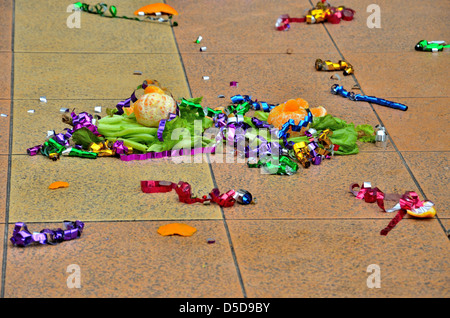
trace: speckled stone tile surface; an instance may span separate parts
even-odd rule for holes
[[[0,76],[0,99],[10,99],[11,97],[11,73],[12,53],[8,52],[0,52],[0,71],[1,69]]]
[[[16,4],[15,35],[15,52],[86,52],[159,53],[173,54],[176,49],[176,45],[172,35],[172,29],[168,23],[161,23],[148,20],[142,22],[118,18],[108,18],[84,12],[74,12],[70,6],[74,2],[45,0],[34,1],[34,5],[30,6],[27,0],[17,0]],[[115,6],[117,10],[117,16],[137,17],[134,12],[145,5],[158,2],[159,1],[120,0],[116,1],[102,1],[110,7]],[[98,2],[86,2],[92,11]],[[111,16],[108,10],[105,16]],[[43,19],[47,23],[42,23]]]
[[[10,52],[11,50],[12,23],[13,0],[0,0],[0,9],[2,13],[2,18],[0,21],[0,52],[7,51],[5,52]],[[8,75],[11,72],[7,72]]]
[[[176,54],[171,55],[159,54],[131,54],[124,57],[118,54],[56,53],[15,53],[15,66],[14,99],[32,99],[38,101],[41,96],[46,96],[47,100],[54,99],[116,99],[117,103],[130,97],[134,90],[146,79],[156,79],[164,86],[168,87],[176,99],[190,95],[188,90],[180,60]],[[141,71],[144,75],[133,75],[136,70]]]
[[[379,231],[386,225],[386,221],[378,220],[257,220],[241,221],[229,220],[228,224],[248,297],[291,297],[314,298],[321,297],[384,298],[388,297],[413,298],[446,297],[450,296],[448,287],[450,264],[447,257],[449,250],[448,240],[441,230],[436,220],[403,220],[386,236],[379,235]],[[379,273],[380,288],[371,288],[377,281],[373,276]],[[421,240],[410,239],[419,235]],[[369,265],[378,266],[376,271]]]
[[[448,2],[437,3],[431,0],[409,2],[406,8],[404,2],[400,0],[380,0],[375,2],[371,0],[346,0],[345,2],[331,3],[335,5],[342,4],[356,11],[353,22],[334,24],[326,24],[327,29],[344,55],[350,52],[377,52],[381,53],[400,52],[413,52],[415,44],[421,40],[448,40],[450,32],[445,26],[450,6]],[[379,18],[375,17],[379,11]]]
[[[7,193],[8,163],[8,157],[9,156],[0,154],[0,224],[1,224],[5,222],[5,216],[7,200],[6,197]],[[4,228],[1,225],[0,228]]]
[[[448,75],[443,70],[450,68],[449,52],[439,52],[439,54],[427,52],[415,52],[385,53],[356,53],[350,52],[345,54],[345,58],[355,67],[355,75],[363,90],[364,94],[394,101],[398,98],[403,97],[448,97],[450,92],[448,86],[441,84],[448,80]],[[424,81],[425,78],[432,78],[432,80]]]
[[[176,192],[150,194],[142,192],[140,181],[145,180],[161,180],[175,182],[184,181],[190,183],[194,194],[199,196],[209,193],[214,186],[210,174],[208,164],[190,163],[177,164],[170,159],[164,159],[126,162],[108,157],[100,157],[96,159],[89,159],[73,157],[63,157],[55,162],[41,155],[31,157],[25,155],[13,157],[12,166],[10,207],[9,218],[10,222],[45,222],[58,221],[66,219],[79,219],[84,221],[178,219],[218,219],[222,217],[218,205],[188,204],[179,202]],[[50,184],[57,181],[64,181],[69,183],[69,187],[52,190],[48,188]]]
[[[407,191],[419,191],[406,170],[402,165],[400,157],[396,154],[391,152],[380,153],[374,152],[362,152],[356,155],[346,156],[337,156],[329,160],[325,160],[319,165],[305,169],[300,166],[298,172],[291,176],[284,176],[261,174],[262,170],[257,168],[248,168],[246,164],[212,163],[214,177],[219,188],[226,188],[233,184],[238,188],[248,189],[257,200],[256,204],[248,206],[238,205],[224,211],[226,218],[233,219],[305,218],[309,219],[322,218],[336,218],[340,219],[355,218],[393,218],[392,214],[385,213],[378,207],[376,203],[370,204],[356,198],[349,190],[351,184],[356,183],[360,185],[364,182],[371,182],[373,187],[377,187],[385,193],[403,193]]]
[[[450,177],[450,168],[448,158],[448,152],[430,152],[432,151],[426,153],[426,161],[421,152],[403,152],[402,154],[422,188],[427,198],[435,203],[439,216],[441,217],[450,218],[450,209],[449,207],[450,201],[447,194],[443,191],[448,185]]]
[[[398,98],[396,101],[408,106],[408,110],[404,112],[402,111],[393,111],[389,108],[377,105],[374,106],[388,132],[394,139],[395,144],[400,151],[415,151],[419,152],[423,151],[425,146],[427,151],[450,151],[450,132],[447,124],[450,113],[448,107],[450,100],[447,96],[442,98]]]
[[[10,298],[24,297],[39,298],[43,297],[70,298],[96,298],[112,297],[141,298],[214,297],[241,297],[242,293],[222,221],[188,221],[182,222],[198,229],[191,237],[173,236],[162,236],[157,233],[158,227],[172,222],[87,222],[82,235],[79,239],[64,242],[56,246],[37,246],[26,248],[18,248],[8,244],[8,262],[6,268],[5,297]],[[41,223],[29,224],[29,230],[62,227],[57,223],[45,224]],[[80,288],[77,288],[74,268],[79,270]],[[212,237],[216,242],[208,245],[207,240]]]
[[[0,116],[0,154],[8,154],[9,152],[9,140],[10,120],[11,116],[10,115],[11,101],[9,100],[0,100],[0,114],[3,114],[7,116],[7,117]]]
[[[329,45],[326,31],[320,26],[301,23],[291,23],[292,32],[273,32],[279,15],[287,14],[293,17],[301,17],[306,9],[312,7],[307,0],[277,2],[268,0],[248,2],[244,4],[238,0],[217,2],[204,0],[197,1],[195,6],[189,1],[175,0],[170,3],[182,13],[177,20],[180,26],[174,30],[181,53],[190,54],[198,52],[201,46],[207,47],[206,52],[215,53],[229,53],[233,54],[246,53],[252,53],[256,55],[271,53],[278,54],[286,53],[288,49],[294,53],[334,53],[334,48]],[[203,37],[200,43],[195,43],[199,36]]]

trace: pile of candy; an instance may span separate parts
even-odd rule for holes
[[[71,157],[78,157],[94,159],[100,156],[113,156],[132,153],[133,149],[124,145],[123,141],[117,140],[113,143],[107,141],[102,141],[94,142],[89,144],[89,150],[83,150],[83,144],[75,144],[73,137],[76,135],[88,134],[92,137],[101,136],[97,131],[96,120],[91,114],[84,112],[77,115],[75,112],[71,112],[70,116],[63,116],[63,120],[74,127],[71,129],[65,129],[65,133],[60,133],[56,134],[55,131],[48,131],[47,136],[47,140],[42,144],[27,149],[27,152],[31,157],[40,153],[55,161],[59,159],[61,155]]]

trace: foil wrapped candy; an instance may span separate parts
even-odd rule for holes
[[[53,245],[59,243],[70,240],[80,237],[84,228],[84,223],[78,220],[74,222],[68,221],[64,221],[64,229],[59,228],[55,230],[47,229],[42,230],[38,233],[31,233],[28,229],[26,224],[22,222],[16,222],[14,229],[12,236],[10,240],[13,244],[17,246],[24,247],[34,243],[47,244]]]
[[[111,142],[107,140],[103,142],[92,143],[89,147],[89,151],[95,153],[100,157],[121,155],[132,154],[134,148],[125,146],[123,141],[121,140],[117,140],[113,143],[111,143]]]
[[[294,154],[294,158],[297,159],[304,168],[309,168],[311,164],[316,165],[320,165],[323,159],[330,159],[339,148],[339,145],[334,145],[329,138],[333,133],[330,129],[326,129],[320,133],[318,137],[316,137],[317,133],[316,129],[310,128],[304,134],[309,138],[309,142],[303,142],[295,143],[292,148]]]
[[[252,203],[253,201],[252,195],[248,191],[240,189],[236,191],[234,190],[229,190],[228,192],[221,194],[219,190],[215,187],[208,195],[204,195],[201,199],[192,194],[192,189],[189,183],[181,181],[178,184],[167,181],[160,181],[150,180],[148,181],[141,181],[141,190],[145,193],[162,193],[169,192],[173,190],[178,194],[179,200],[181,202],[189,204],[198,203],[209,204],[214,202],[223,207],[229,207],[233,206],[235,202],[245,205]]]
[[[344,75],[347,76],[354,73],[354,69],[352,65],[349,63],[345,61],[341,60],[338,61],[338,63],[334,63],[328,60],[323,61],[320,59],[316,59],[315,66],[316,70],[321,71],[337,71],[342,70]]]

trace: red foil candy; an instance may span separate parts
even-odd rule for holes
[[[162,193],[169,192],[175,190],[179,197],[179,201],[189,204],[197,203],[214,202],[223,207],[229,207],[233,206],[236,201],[234,198],[235,192],[233,189],[221,195],[220,192],[217,188],[212,189],[208,196],[204,196],[201,198],[193,197],[190,184],[182,181],[181,180],[178,184],[166,181],[157,181],[151,180],[149,181],[141,181],[141,190],[145,193]]]

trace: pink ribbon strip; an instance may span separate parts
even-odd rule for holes
[[[412,210],[419,207],[423,206],[423,202],[419,200],[419,197],[417,193],[412,191],[408,191],[401,196],[397,194],[385,194],[380,190],[376,187],[372,189],[370,183],[363,183],[361,187],[356,183],[353,183],[350,187],[350,192],[357,198],[363,200],[368,203],[377,202],[378,206],[385,212],[392,212],[398,210],[397,214],[390,222],[387,227],[380,231],[380,235],[387,235],[403,218],[407,214],[407,210]],[[395,201],[399,200],[399,209],[394,209],[386,210],[384,206],[384,200]],[[354,188],[360,188],[360,191],[355,191]]]
[[[190,184],[182,181],[181,180],[178,184],[166,181],[157,181],[151,180],[149,181],[141,181],[141,190],[145,193],[162,193],[169,192],[175,190],[179,197],[179,201],[189,204],[198,203],[196,202],[203,203],[207,201],[216,203],[223,207],[229,207],[233,206],[236,201],[233,197],[236,193],[233,189],[221,195],[219,191],[216,187],[210,192],[208,196],[205,195],[201,198],[192,197],[192,193]]]
[[[184,149],[178,149],[159,152],[150,152],[142,154],[121,155],[120,158],[123,161],[143,160],[154,159],[159,159],[169,157],[175,157],[187,155],[191,155],[192,156],[198,154],[206,153],[215,154],[215,147],[203,147],[201,148],[195,148],[188,150]]]

